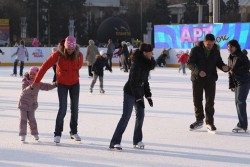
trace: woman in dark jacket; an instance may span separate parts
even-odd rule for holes
[[[152,96],[148,80],[149,72],[154,68],[156,63],[152,56],[154,54],[152,53],[153,47],[150,45],[144,43],[136,50],[132,58],[132,64],[128,80],[125,85],[124,88],[123,114],[122,115],[111,140],[110,145],[110,149],[115,150],[122,150],[121,143],[122,136],[126,128],[132,112],[134,105],[136,113],[136,119],[134,132],[133,143],[134,147],[139,148],[144,148],[144,145],[142,141],[142,129],[144,118],[144,110],[145,106],[143,97],[145,96],[148,101],[150,106],[153,107],[153,102],[150,96]]]
[[[232,131],[237,133],[238,132],[246,132],[248,127],[248,123],[246,107],[246,102],[249,91],[250,85],[249,61],[248,57],[244,54],[242,52],[239,44],[237,40],[232,40],[228,42],[228,50],[230,54],[228,58],[228,66],[230,67],[229,78],[229,89],[231,89],[234,93],[235,91],[235,102],[239,121],[237,125]]]

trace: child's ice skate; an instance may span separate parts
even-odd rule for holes
[[[38,141],[39,140],[39,136],[37,135],[32,135],[35,140]]]
[[[142,141],[138,142],[138,143],[134,145],[134,148],[140,149],[144,149],[145,146],[143,142]]]
[[[21,137],[20,135],[20,141],[24,143],[26,138],[26,135],[22,135]]]

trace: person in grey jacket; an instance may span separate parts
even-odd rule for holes
[[[96,55],[99,55],[99,52],[97,46],[96,46],[94,41],[93,40],[89,40],[89,46],[87,47],[86,54],[86,59],[88,67],[88,69],[89,77],[93,77],[92,68],[92,66],[95,61]]]
[[[27,120],[30,127],[31,134],[34,138],[35,140],[39,140],[37,125],[37,123],[35,117],[35,111],[38,107],[38,104],[37,99],[39,90],[43,90],[47,91],[52,89],[56,87],[56,83],[55,82],[51,84],[45,83],[40,83],[39,86],[33,88],[32,86],[31,86],[37,73],[39,69],[36,67],[31,67],[29,71],[30,72],[25,73],[24,79],[22,81],[22,92],[19,100],[18,107],[20,111],[20,117],[19,132],[20,140],[24,142],[27,134]]]
[[[12,57],[16,55],[16,58],[14,63],[13,74],[10,75],[12,76],[16,76],[17,74],[17,66],[19,61],[21,62],[19,74],[21,78],[23,76],[23,72],[25,57],[27,57],[27,62],[29,59],[29,57],[27,49],[25,46],[25,43],[22,39],[20,42],[20,46],[19,44],[17,50],[11,57]]]
[[[112,39],[110,39],[108,40],[107,51],[107,58],[109,65],[111,68],[112,70],[112,62],[113,54],[115,50],[115,46],[113,42],[112,43]]]

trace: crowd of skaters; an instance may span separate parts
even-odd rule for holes
[[[202,127],[205,121],[207,129],[211,131],[216,131],[216,127],[214,122],[214,104],[216,88],[216,82],[218,78],[217,68],[229,74],[229,87],[231,91],[235,92],[235,104],[239,120],[232,132],[247,132],[248,124],[246,106],[246,100],[249,92],[250,84],[249,61],[246,50],[242,51],[238,41],[232,40],[227,43],[229,54],[227,65],[222,60],[219,47],[215,42],[215,38],[213,34],[207,34],[204,39],[191,49],[190,54],[186,52],[183,59],[179,58],[184,75],[185,73],[185,63],[191,71],[191,77],[195,118],[195,122],[190,125],[190,130],[196,130]],[[19,134],[22,141],[24,141],[27,134],[27,124],[28,114],[34,115],[37,105],[37,95],[39,90],[49,90],[57,87],[59,106],[54,135],[54,142],[59,144],[63,130],[64,119],[67,109],[67,99],[69,94],[71,105],[70,134],[71,138],[77,141],[81,141],[78,131],[78,113],[80,86],[79,79],[79,71],[83,64],[83,54],[81,53],[74,37],[69,36],[64,40],[60,41],[57,48],[53,50],[48,59],[42,64],[41,68],[31,67],[28,73],[26,73],[22,82],[22,92],[20,97],[20,101],[34,97],[35,108],[30,108],[28,103],[25,107],[19,105],[20,113],[20,130]],[[92,79],[90,86],[90,92],[91,94],[98,76],[100,81],[100,93],[104,93],[103,84],[103,68],[106,67],[112,73],[112,54],[117,53],[120,57],[121,69],[129,73],[128,79],[124,86],[124,94],[123,113],[114,133],[110,143],[110,149],[121,150],[121,139],[130,118],[134,106],[136,114],[136,124],[134,132],[133,143],[134,147],[144,148],[144,144],[142,140],[142,127],[144,119],[144,97],[146,98],[150,106],[153,107],[153,101],[148,79],[150,71],[155,68],[157,63],[153,57],[153,49],[152,45],[143,43],[134,52],[130,43],[123,41],[116,49],[111,39],[109,39],[107,53],[103,50],[99,51],[93,40],[89,40],[89,45],[87,49],[86,58],[88,65],[89,75]],[[29,59],[23,42],[21,41],[16,53],[17,56],[14,65],[13,75],[16,75],[16,64],[20,61],[24,61],[25,55]],[[51,84],[42,83],[41,81],[47,70],[54,66],[56,78]],[[33,121],[29,121],[32,134],[36,140],[39,140],[38,132],[35,118],[32,116]],[[205,109],[202,103],[203,99],[203,93],[205,93]],[[20,76],[23,76],[23,67],[21,63]],[[17,54],[22,52],[22,58]]]

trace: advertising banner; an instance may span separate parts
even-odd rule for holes
[[[222,49],[226,49],[228,41],[235,39],[238,41],[242,49],[250,49],[250,32],[249,34],[250,27],[250,23],[229,23],[225,24],[221,23],[217,23],[215,24],[195,24],[173,25],[158,25],[154,26],[154,40],[156,48],[167,48],[186,49],[190,49],[194,46],[196,42],[203,40],[205,35],[209,33],[214,34],[216,39],[216,43],[219,44]]]

